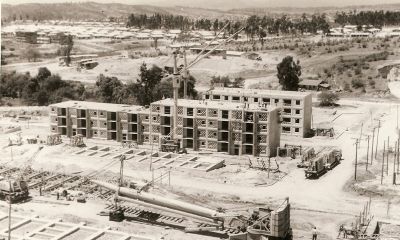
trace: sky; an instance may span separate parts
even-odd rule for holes
[[[356,5],[370,5],[379,4],[400,3],[400,0],[90,0],[94,2],[107,3],[120,3],[136,5],[141,4],[161,6],[187,6],[207,8],[229,9],[236,8],[267,7],[321,7],[334,6],[338,7]],[[24,3],[51,3],[74,2],[86,2],[89,0],[0,0],[1,3],[15,4]]]

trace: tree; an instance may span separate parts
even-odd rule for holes
[[[292,56],[286,56],[277,66],[277,76],[279,80],[279,82],[282,86],[283,90],[296,91],[298,90],[299,77],[301,74],[301,67],[299,61],[295,62],[294,61]]]
[[[228,87],[230,84],[230,80],[228,76],[212,76],[211,81],[211,85],[214,86],[216,84],[223,84],[223,87]]]
[[[38,58],[40,58],[41,55],[40,54],[38,50],[34,48],[28,48],[25,53],[26,56],[28,61],[30,62],[32,59],[34,63],[35,62],[36,62]]]
[[[189,75],[189,77],[187,81],[187,93],[188,97],[195,98],[197,97],[198,93],[195,89],[196,79],[191,75]],[[182,97],[184,96],[184,84],[182,80],[180,86],[180,87],[178,91],[179,92],[179,96]]]
[[[107,77],[102,74],[101,73],[96,82],[96,86],[98,87],[98,92],[102,101],[104,102],[111,103],[121,103],[121,95],[123,86],[122,82],[115,77]]]
[[[337,95],[336,93],[329,91],[322,91],[318,96],[318,98],[320,102],[319,106],[333,106],[337,105],[336,103],[339,99],[338,93]]]
[[[140,71],[139,78],[136,83],[134,87],[135,87],[136,97],[138,101],[141,105],[148,105],[155,100],[153,95],[155,87],[161,82],[163,76],[162,71],[162,69],[155,65],[153,65],[149,70],[144,62],[140,67]]]
[[[37,80],[38,78],[41,82],[42,81],[47,78],[51,76],[51,72],[45,67],[41,67],[38,69]]]
[[[71,62],[71,56],[70,58],[71,53],[74,43],[72,35],[67,35],[69,36],[63,36],[61,39],[60,43],[62,47],[63,55],[64,57],[65,55],[65,63],[68,67]]]
[[[48,93],[42,90],[38,92],[37,97],[37,102],[39,106],[43,106],[48,105],[49,100],[49,96]]]

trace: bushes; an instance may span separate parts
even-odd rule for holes
[[[339,96],[335,93],[330,91],[322,91],[318,96],[318,98],[320,102],[319,106],[333,106],[338,105],[335,103],[339,100]]]
[[[33,48],[30,48],[26,50],[25,54],[28,61],[31,62],[32,59],[34,63],[35,62],[41,57],[41,56],[38,50]]]
[[[38,75],[33,77],[28,74],[22,74],[14,72],[2,74],[0,82],[0,97],[20,98],[25,104],[32,105],[46,105],[52,103],[59,102],[65,99],[81,100],[83,93],[85,89],[82,83],[76,82],[70,82],[64,81],[57,75],[52,75],[50,71],[46,68],[40,68]]]
[[[365,87],[365,86],[364,82],[360,79],[353,79],[351,82],[352,87],[356,89]]]
[[[376,83],[372,78],[368,80],[370,81],[368,82],[371,88],[375,88]]]

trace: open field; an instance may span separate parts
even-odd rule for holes
[[[236,57],[228,56],[226,60],[215,55],[202,60],[191,68],[190,72],[197,80],[196,89],[205,90],[210,87],[210,80],[212,76],[227,76],[232,79],[236,77],[241,77],[245,79],[245,87],[250,88],[275,89],[278,87],[278,80],[276,76],[276,66],[284,57],[290,55],[300,62],[302,69],[302,78],[324,80],[338,90],[342,90],[346,96],[375,95],[383,96],[387,88],[386,79],[381,77],[378,68],[395,61],[400,54],[398,38],[375,38],[370,41],[363,39],[341,39],[314,37],[306,37],[302,38],[283,38],[273,39],[262,46],[258,42],[254,43],[262,61],[251,60],[244,57]],[[14,43],[8,40],[4,41],[5,50],[15,49],[12,53],[16,57],[11,57],[7,65],[2,66],[2,71],[30,72],[34,76],[39,67],[46,67],[53,73],[59,74],[64,80],[73,80],[88,83],[94,83],[100,74],[116,77],[124,82],[134,81],[138,78],[139,68],[144,61],[147,65],[172,66],[171,50],[165,47],[170,42],[166,41],[160,41],[161,56],[147,56],[153,54],[151,48],[152,41],[148,40],[143,41],[98,39],[91,39],[87,40],[76,40],[73,49],[73,54],[97,54],[98,58],[94,58],[99,64],[95,69],[78,71],[74,64],[70,67],[60,66],[55,54],[59,46],[55,44],[35,46],[24,43]],[[26,62],[22,49],[26,49],[30,47],[35,47],[43,54],[40,62]],[[227,49],[239,51],[247,48],[252,45],[245,43],[228,43]],[[380,54],[387,51],[387,58],[383,60],[371,60],[372,54]],[[197,56],[189,53],[188,58],[189,63]],[[144,57],[132,59],[132,55],[141,55]],[[178,58],[178,65],[183,64],[183,58]]]

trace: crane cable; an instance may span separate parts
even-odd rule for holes
[[[213,48],[205,54],[199,57],[196,61],[192,61],[186,68],[179,71],[179,73],[180,75],[183,71],[188,69],[197,63],[202,59],[208,56],[209,55],[219,47],[222,45],[223,45],[232,39],[233,39],[233,37],[239,33],[248,26],[246,25],[240,29],[222,42],[218,44]],[[203,50],[205,51],[205,47]]]
[[[200,56],[201,58],[201,54],[205,53],[204,52],[212,43],[213,42],[218,38],[219,34],[221,34],[224,29],[231,23],[229,21],[215,36],[202,50],[189,65],[196,61]]]

